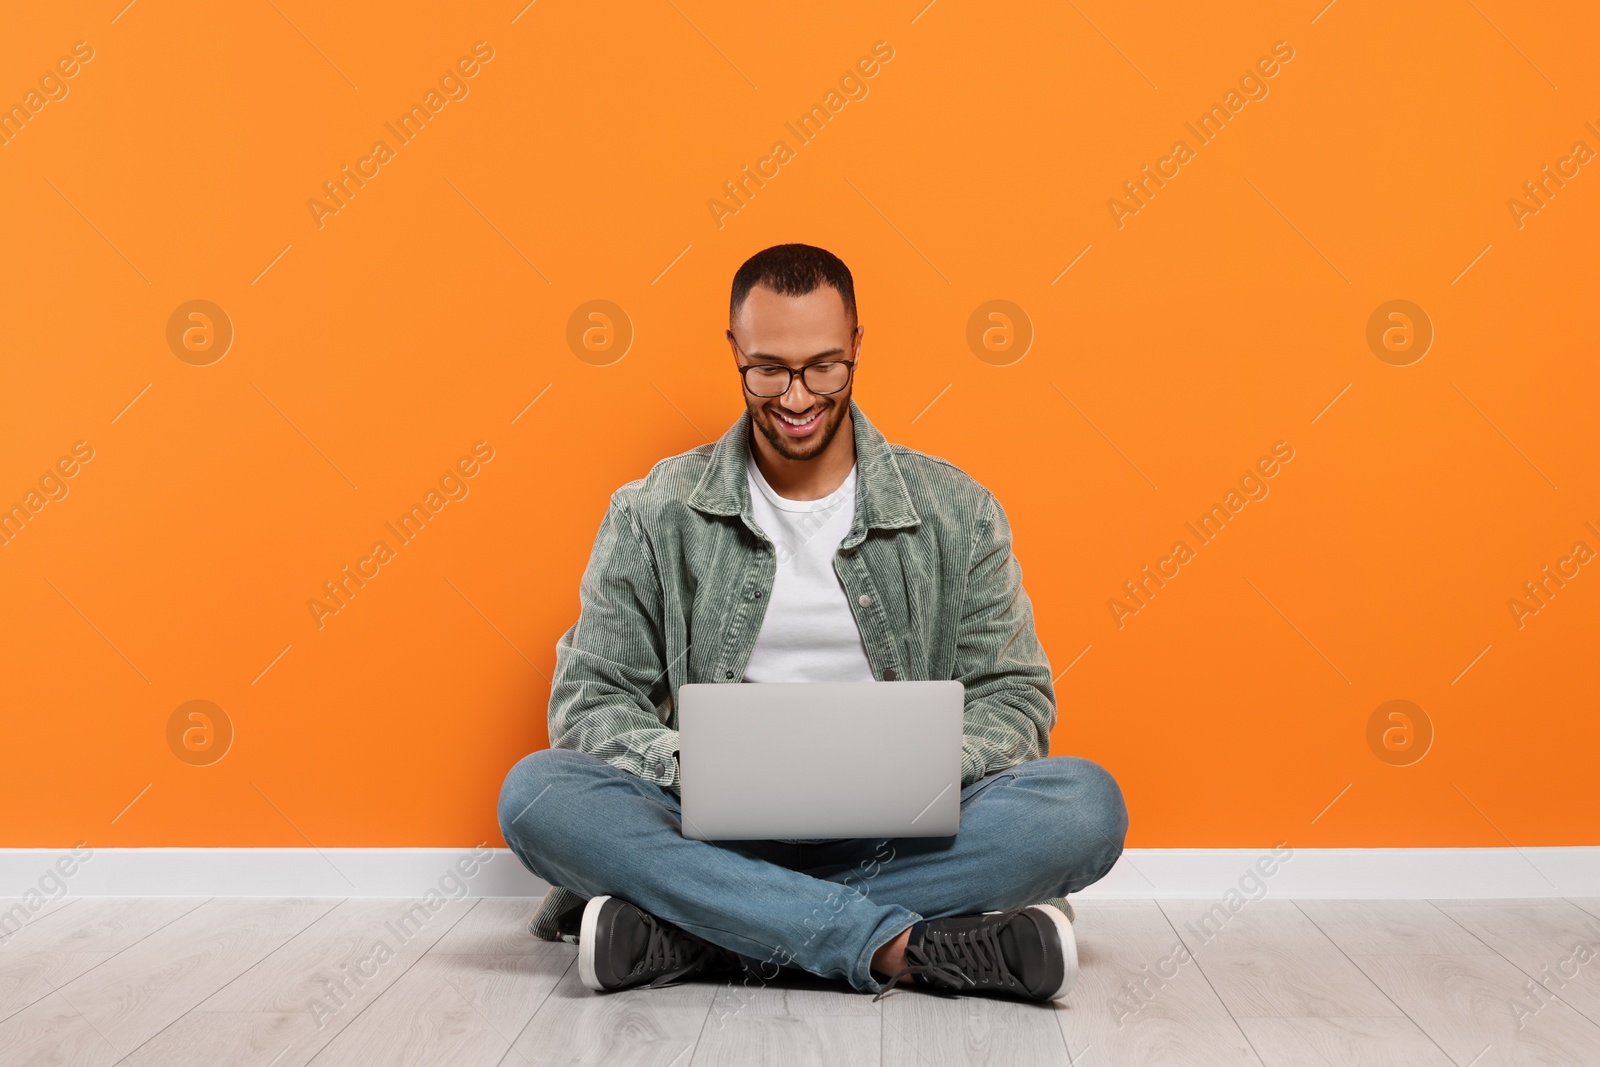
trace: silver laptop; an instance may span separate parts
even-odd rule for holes
[[[684,684],[678,690],[680,788],[683,836],[703,840],[811,840],[952,836],[958,830],[964,685],[953,681]]]

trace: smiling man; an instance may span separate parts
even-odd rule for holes
[[[788,244],[765,249],[742,264],[733,281],[727,339],[747,409],[719,441],[667,459],[613,494],[580,584],[581,617],[559,640],[549,713],[552,748],[525,756],[508,774],[498,803],[502,833],[524,865],[554,886],[532,922],[537,937],[578,941],[581,979],[598,992],[698,977],[772,976],[788,965],[880,994],[896,984],[1047,1000],[1066,995],[1078,973],[1067,895],[1103,877],[1121,854],[1128,818],[1118,785],[1088,759],[1045,755],[1056,714],[1051,668],[1038,640],[1005,512],[990,492],[950,462],[886,441],[851,397],[863,341],[851,273],[839,258],[812,245]],[[682,683],[882,681],[960,679],[965,691],[960,829],[954,837],[809,842],[692,840],[681,835],[675,697]],[[893,778],[898,753],[884,751],[881,774]]]

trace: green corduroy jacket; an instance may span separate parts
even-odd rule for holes
[[[774,546],[752,518],[745,462],[752,424],[747,410],[719,440],[665,459],[612,495],[580,584],[581,617],[559,638],[549,711],[551,746],[584,751],[676,793],[678,789],[676,693],[683,683],[739,683],[761,626],[777,566]],[[1045,754],[1056,713],[1051,669],[1035,633],[1031,601],[1025,592],[1006,514],[990,491],[948,461],[888,442],[851,399],[849,403],[856,449],[857,491],[853,525],[839,546],[834,562],[877,679],[957,679],[965,685],[962,785]]]

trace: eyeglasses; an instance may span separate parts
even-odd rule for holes
[[[751,364],[738,367],[746,390],[756,397],[772,398],[784,395],[791,387],[794,377],[798,375],[809,392],[820,395],[831,395],[842,391],[851,383],[855,360],[824,360],[807,364],[797,371],[781,364]],[[727,335],[738,353],[748,359],[732,333],[728,330]]]

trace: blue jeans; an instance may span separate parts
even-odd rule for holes
[[[584,897],[615,895],[757,965],[768,979],[788,965],[874,993],[884,988],[869,969],[874,952],[919,919],[1016,908],[1082,889],[1106,874],[1122,852],[1128,817],[1120,789],[1107,771],[1089,760],[1067,756],[1039,758],[988,776],[962,789],[960,830],[954,837],[838,840],[811,844],[777,841],[701,841],[682,837],[678,796],[586,753],[553,748],[528,754],[508,773],[499,800],[499,822],[509,847],[533,874]]]

